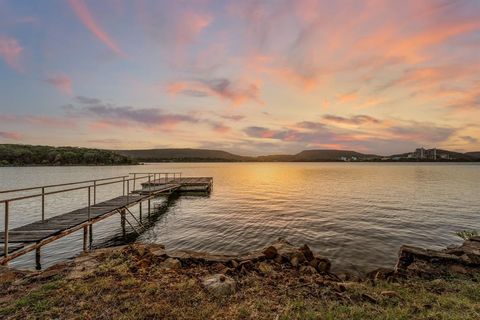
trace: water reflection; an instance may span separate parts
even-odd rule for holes
[[[300,163],[215,163],[187,164],[167,163],[127,167],[0,168],[1,189],[116,176],[135,171],[181,171],[184,176],[212,176],[215,182],[210,197],[185,195],[171,201],[168,208],[154,218],[147,231],[140,236],[131,233],[128,240],[161,243],[172,249],[184,249],[208,251],[216,253],[238,253],[258,249],[281,236],[298,243],[307,243],[314,249],[333,259],[334,267],[347,266],[352,269],[367,269],[376,266],[390,266],[394,263],[399,246],[407,243],[436,248],[460,242],[453,233],[463,229],[480,229],[478,186],[480,171],[477,164],[438,164]],[[43,251],[44,266],[71,256],[81,251],[82,234],[75,234],[47,246]],[[94,247],[122,243],[119,216],[114,216],[94,226]],[[49,214],[55,214],[85,204],[84,193],[72,193],[67,196],[49,199],[47,204]],[[18,225],[39,217],[39,202],[16,204],[11,224]],[[118,190],[106,188],[99,191],[99,201],[118,194]],[[26,259],[16,264],[27,266]],[[166,199],[157,199],[158,204],[164,203]]]

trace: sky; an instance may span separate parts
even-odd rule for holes
[[[247,155],[295,153],[305,149],[340,149],[385,155],[412,151],[415,147],[439,148],[464,152],[480,150],[480,0],[341,0],[337,1],[309,0],[135,0],[52,0],[46,1],[0,0],[0,143],[63,145],[115,149],[178,148],[182,147],[219,149]]]

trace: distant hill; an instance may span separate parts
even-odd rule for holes
[[[477,159],[474,155],[476,152],[463,153],[455,152],[447,150],[439,149],[436,150],[438,160],[441,160],[441,156],[443,155],[447,155],[449,160],[466,161],[474,161],[478,159],[480,159],[480,155]],[[395,155],[391,155],[390,158],[393,158],[397,157],[402,158],[407,158],[410,153],[411,155],[411,152],[407,153],[399,154]],[[479,155],[480,153],[480,152],[477,152]]]
[[[471,157],[476,159],[480,159],[480,151],[476,151],[478,152],[470,152],[464,153],[467,155]]]
[[[350,159],[355,158],[359,160],[366,160],[373,159],[381,157],[377,155],[367,154],[363,154],[358,152],[346,150],[305,150],[293,156],[295,161],[331,161],[340,160],[344,158]]]
[[[274,161],[278,162],[323,161],[341,161],[342,157],[349,159],[355,158],[359,160],[365,160],[375,158],[380,158],[380,156],[363,154],[354,151],[334,150],[306,150],[294,155],[272,155],[253,157],[242,156],[219,150],[195,149],[158,149],[136,150],[117,150],[114,152],[130,157],[139,161],[149,162],[178,161],[183,162],[206,161],[216,161],[237,162],[256,161],[263,162]]]
[[[135,163],[131,158],[117,154],[111,151],[98,149],[71,147],[36,146],[30,145],[7,144],[0,144],[0,166],[17,166],[40,165],[50,166],[63,165],[116,165],[131,164]]]
[[[150,162],[179,161],[180,162],[211,161],[214,162],[217,161],[231,162],[238,161],[249,161],[253,158],[236,155],[228,152],[218,150],[198,149],[186,148],[178,149],[174,149],[156,149],[134,150],[115,150],[114,152],[124,156],[130,157],[139,161]]]

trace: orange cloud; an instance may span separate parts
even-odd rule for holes
[[[50,76],[46,80],[46,82],[52,85],[62,92],[68,95],[72,95],[73,94],[72,83],[71,79],[67,76],[63,74],[58,74]]]
[[[102,28],[98,24],[93,17],[91,12],[88,7],[83,0],[68,0],[71,7],[77,16],[89,31],[98,39],[118,55],[123,56],[124,54],[118,46]]]
[[[20,133],[14,132],[10,132],[0,131],[0,138],[12,140],[20,140],[22,139],[22,135]]]
[[[352,91],[337,95],[337,99],[342,103],[347,103],[355,100],[358,98],[357,91],[358,90],[353,90],[355,91]]]
[[[18,71],[21,71],[20,58],[23,51],[23,48],[16,39],[0,35],[0,56],[5,62],[8,65],[12,68]]]

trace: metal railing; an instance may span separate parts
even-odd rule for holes
[[[93,205],[97,204],[96,203],[97,188],[103,186],[110,185],[118,183],[122,183],[123,187],[123,195],[127,197],[127,202],[128,204],[130,193],[130,182],[133,181],[133,190],[135,190],[135,181],[147,178],[150,184],[152,176],[156,182],[156,176],[161,177],[165,174],[165,182],[170,174],[176,179],[179,173],[134,173],[132,179],[129,175],[106,178],[58,184],[25,188],[0,191],[0,194],[14,193],[37,190],[41,190],[41,192],[33,194],[21,196],[0,200],[0,204],[4,203],[4,258],[8,257],[9,228],[10,204],[13,202],[40,197],[42,206],[41,213],[41,222],[45,221],[45,197],[51,195],[85,189],[88,189],[87,201],[88,205],[87,208],[88,222],[91,218],[92,194],[92,188],[93,190]],[[47,191],[47,189],[84,184],[88,183],[88,185],[81,186],[58,190]],[[136,176],[142,174],[145,176]]]
[[[136,175],[141,174],[153,175],[153,183],[157,183],[162,181],[163,179],[164,183],[166,183],[172,181],[176,182],[177,181],[181,180],[182,176],[182,172],[135,172],[133,173],[128,173],[134,177],[136,177]],[[148,180],[149,186],[152,182],[149,180],[149,182]],[[134,183],[134,187],[135,189],[135,185]]]

